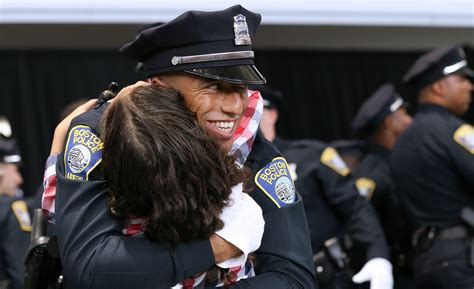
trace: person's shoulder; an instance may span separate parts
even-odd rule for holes
[[[459,119],[453,119],[451,126],[452,136],[449,138],[457,144],[461,146],[465,149],[472,154],[474,154],[474,126],[463,121]]]
[[[371,198],[376,189],[379,191],[383,190],[391,184],[391,180],[389,163],[376,154],[374,153],[368,153],[362,160],[361,162],[353,172],[355,179],[356,187],[361,195]]]
[[[254,184],[257,191],[250,194],[263,210],[264,214],[275,209],[289,206],[294,203],[297,199],[295,187],[293,182],[290,168],[285,158],[283,157],[275,146],[260,135],[257,135],[248,159],[247,165],[252,171],[251,183]]]
[[[104,103],[86,112],[79,115],[72,120],[71,123],[70,127],[72,128],[79,125],[86,126],[92,129],[95,133],[99,134],[100,132],[100,124],[102,117],[103,114],[108,105],[108,103]]]
[[[308,139],[305,139],[301,140],[285,140],[285,146],[281,148],[281,150],[284,155],[289,154],[293,153],[291,152],[296,152],[300,154],[316,154],[318,155],[322,153],[324,149],[325,149],[330,146],[329,145],[323,142],[316,140]]]
[[[0,199],[0,223],[9,223],[13,222],[17,223],[21,231],[27,232],[31,232],[31,218],[28,204],[25,200],[14,197],[1,196]]]
[[[94,180],[101,179],[100,170],[97,169],[102,160],[103,143],[101,139],[100,130],[100,125],[103,112],[108,104],[104,104],[78,116],[72,120],[66,141],[64,152],[64,166],[66,178],[73,180]]]

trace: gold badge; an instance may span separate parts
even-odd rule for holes
[[[456,130],[453,137],[455,141],[465,148],[467,150],[472,154],[474,154],[474,127],[471,127],[473,126],[467,124],[463,124]]]
[[[347,176],[349,174],[350,170],[342,159],[334,148],[330,147],[327,147],[323,152],[321,155],[321,162],[343,176]]]
[[[26,202],[22,201],[23,200],[19,200],[14,202],[10,205],[20,225],[21,230],[27,232],[31,232],[32,227],[31,226],[31,220]]]
[[[366,197],[367,199],[371,199],[376,187],[376,185],[375,181],[369,178],[367,178],[361,177],[363,178],[358,178],[355,183],[360,195]]]

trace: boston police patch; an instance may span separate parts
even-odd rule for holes
[[[14,202],[10,205],[20,225],[21,230],[26,232],[30,232],[32,228],[31,225],[31,221],[30,216],[28,211],[28,207],[25,201],[21,200],[19,200]]]
[[[376,187],[376,185],[375,181],[370,178],[366,178],[362,177],[363,178],[358,178],[356,181],[356,186],[359,192],[359,194],[369,199],[371,199]]]
[[[462,146],[472,154],[474,154],[474,129],[471,125],[465,124],[464,124],[457,129],[454,134],[454,140]]]
[[[102,156],[103,144],[99,137],[94,133],[90,127],[83,125],[78,125],[71,129],[67,140],[64,158],[66,177],[75,180],[88,180],[88,176],[92,171],[102,160]]]
[[[350,170],[342,159],[334,148],[330,147],[328,147],[322,152],[321,157],[321,162],[343,176],[345,176],[349,174]]]
[[[295,200],[295,189],[286,160],[281,157],[275,158],[258,172],[255,177],[255,183],[275,204],[279,208],[286,206],[294,202]]]

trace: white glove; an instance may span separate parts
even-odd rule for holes
[[[360,284],[367,281],[370,281],[370,289],[393,289],[393,282],[392,267],[391,263],[387,260],[383,258],[376,258],[369,260],[357,274],[353,276],[352,281],[355,283]]]
[[[224,261],[216,265],[222,268],[228,268],[242,265],[246,262],[248,254],[256,250],[260,247],[261,241],[263,235],[265,222],[262,215],[262,211],[259,205],[247,194],[242,192],[242,184],[238,184],[232,188],[229,205],[223,209],[220,218],[224,223],[224,227],[215,233],[238,248],[243,252],[243,255]]]

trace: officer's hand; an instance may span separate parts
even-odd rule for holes
[[[60,122],[55,129],[51,148],[50,155],[58,154],[62,151],[64,147],[64,143],[68,129],[72,120],[77,116],[91,109],[96,103],[96,99],[92,99],[76,108],[73,112]]]
[[[360,284],[364,282],[370,281],[370,289],[393,289],[393,282],[392,267],[391,263],[387,260],[383,258],[375,258],[370,260],[369,260],[357,274],[353,276],[352,281],[355,283]]]
[[[224,222],[224,227],[216,232],[217,235],[234,245],[241,251],[237,254],[233,254],[231,259],[227,258],[222,262],[216,258],[218,265],[223,268],[229,268],[234,266],[241,265],[246,261],[248,254],[256,250],[260,247],[261,241],[263,234],[265,222],[262,215],[262,210],[254,200],[247,194],[242,192],[242,183],[233,187],[230,199],[229,206],[225,207],[219,218]]]
[[[111,101],[113,101],[115,99],[128,95],[136,88],[142,86],[150,86],[151,84],[147,82],[143,81],[137,81],[137,82],[131,85],[129,85],[123,88],[117,93],[116,97],[110,100]]]

